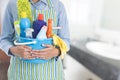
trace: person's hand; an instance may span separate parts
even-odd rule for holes
[[[41,50],[33,50],[32,53],[33,56],[36,56],[36,58],[46,59],[47,60],[59,55],[59,50],[56,48],[55,48],[51,45],[44,44],[43,46],[47,47],[46,48]]]
[[[31,53],[32,49],[31,47],[25,46],[15,46],[10,48],[10,52],[14,55],[25,59],[34,59],[36,57],[31,55],[33,54]]]

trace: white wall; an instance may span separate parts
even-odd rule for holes
[[[90,21],[91,25],[95,27],[96,28],[102,27],[101,26],[101,22],[103,15],[104,4],[104,0],[91,0],[91,7],[90,12],[91,10],[90,17]]]
[[[82,38],[88,35],[85,33],[88,33],[88,30],[89,26],[88,28],[89,22],[89,12],[90,14],[89,8],[90,2],[89,1],[91,0],[61,0],[64,4],[66,8],[67,13],[69,21],[69,25],[71,37],[71,39],[75,39],[79,37],[79,38],[83,37]]]
[[[82,39],[93,36],[94,31],[96,27],[100,27],[101,23],[102,10],[103,4],[103,0],[61,0],[64,4],[66,8],[69,19],[69,24],[71,36],[71,39]]]
[[[120,30],[120,0],[103,0],[105,1],[104,8],[103,16],[102,23],[102,27],[111,29]]]

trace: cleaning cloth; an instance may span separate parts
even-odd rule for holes
[[[55,34],[53,34],[53,41],[54,45],[56,45],[60,47],[61,53],[61,58],[63,59],[65,54],[69,49],[64,41],[65,40],[63,40],[58,36]]]

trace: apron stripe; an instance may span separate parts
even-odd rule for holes
[[[62,80],[63,74],[63,73],[61,69],[62,66],[60,61],[58,60],[57,62],[53,59],[50,61],[46,63],[42,64],[37,64],[27,63],[22,61],[19,61],[20,60],[14,58],[14,60],[13,58],[14,64],[10,65],[12,67],[8,68],[11,69],[8,71],[15,72],[8,78],[12,78],[8,80],[22,80],[20,79],[25,80]],[[20,76],[19,73],[19,68],[20,70]],[[19,63],[20,65],[18,69],[18,67]],[[16,65],[15,63],[16,60]],[[17,62],[18,60],[19,62]],[[12,70],[14,71],[11,71]]]

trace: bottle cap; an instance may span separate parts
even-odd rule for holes
[[[26,12],[22,12],[21,14],[21,18],[27,18],[27,16]]]
[[[38,20],[43,20],[44,19],[43,14],[39,14],[38,16]]]
[[[52,23],[52,19],[48,19],[48,23]]]

